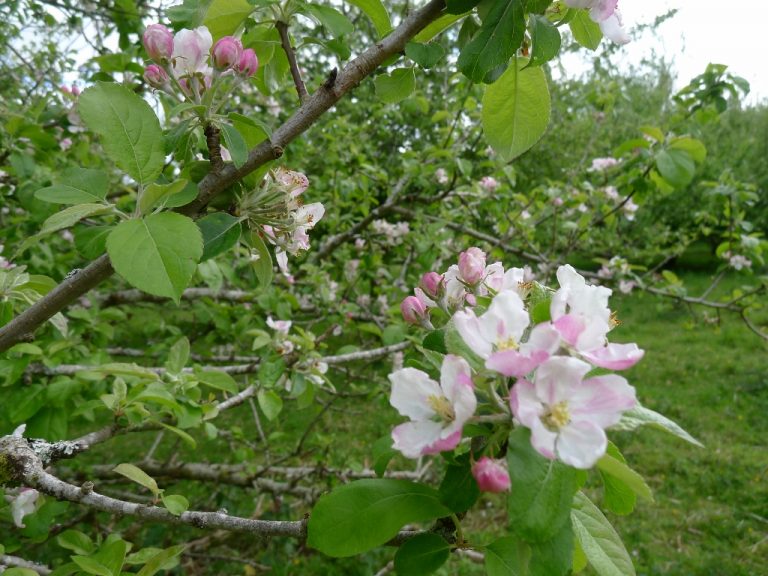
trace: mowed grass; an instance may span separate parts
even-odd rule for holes
[[[633,557],[638,574],[752,576],[768,574],[768,345],[747,329],[738,315],[722,314],[718,325],[716,314],[698,308],[691,311],[685,306],[645,294],[634,294],[628,297],[615,297],[611,302],[623,323],[615,332],[614,340],[635,341],[647,351],[644,360],[626,374],[644,404],[675,420],[706,445],[700,449],[652,429],[612,435],[631,465],[647,479],[655,494],[655,503],[639,503],[635,512],[627,517],[610,516]],[[703,290],[710,278],[705,274],[687,275],[686,282]],[[738,280],[722,285],[719,292],[736,287]]]

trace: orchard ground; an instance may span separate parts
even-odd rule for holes
[[[639,501],[632,516],[621,517],[608,513],[633,557],[638,575],[723,576],[757,576],[768,566],[768,454],[764,445],[768,432],[768,374],[765,345],[733,314],[718,315],[698,308],[693,311],[675,301],[637,292],[629,296],[615,295],[610,302],[622,323],[615,331],[614,341],[635,341],[646,350],[646,358],[625,374],[644,403],[676,421],[706,445],[700,449],[662,432],[647,428],[637,433],[611,433],[611,438],[618,444],[630,465],[645,477],[656,497],[653,503]],[[388,404],[388,384],[382,380],[371,394],[346,399],[326,410],[304,445],[307,462],[358,469],[372,464],[362,460],[374,441],[387,435],[398,418]],[[293,541],[276,539],[266,548],[255,544],[251,560],[272,566],[272,574],[374,574],[390,560],[394,551],[385,548],[361,557],[333,561],[301,548]],[[230,513],[250,515],[258,508],[264,518],[296,519],[304,512],[262,495],[253,500],[237,496],[241,489],[220,486],[216,489],[183,481],[176,489],[166,480],[169,493],[183,493],[207,508],[225,507]],[[487,543],[498,537],[504,524],[504,497],[492,495],[465,520],[468,532],[480,543]],[[322,410],[318,405],[302,410],[289,410],[290,417],[266,431],[274,454],[294,449],[296,434]],[[179,447],[181,461],[217,460],[215,452],[221,450],[220,440],[200,443],[197,454],[179,446],[157,456],[163,458]],[[151,440],[146,442],[123,438],[118,451],[126,461],[139,461]],[[452,559],[439,574],[482,574],[482,568],[468,559]],[[699,271],[679,274],[694,291],[704,291],[713,275]],[[181,530],[195,538],[192,529],[157,527],[155,538],[178,541]],[[239,414],[231,433],[256,439],[256,430],[245,428],[246,415]],[[713,296],[736,289],[740,279],[735,277],[721,285]],[[221,562],[221,574],[242,570],[235,563]],[[414,463],[395,458],[389,469],[406,469]],[[257,452],[238,454],[238,461],[249,462],[260,457]],[[341,392],[345,387],[343,374],[333,376]],[[291,565],[281,563],[287,553],[295,559]],[[595,471],[587,486],[599,486]],[[346,443],[344,451],[331,449],[338,442]],[[590,492],[600,502],[599,487]]]

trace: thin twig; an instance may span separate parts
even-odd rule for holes
[[[303,103],[308,96],[308,93],[301,75],[296,58],[295,50],[292,48],[288,31],[288,24],[281,21],[276,21],[275,26],[280,36],[282,47],[287,57],[291,74],[300,102]]]

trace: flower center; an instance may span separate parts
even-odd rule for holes
[[[498,351],[513,350],[517,350],[519,347],[519,343],[515,339],[515,338],[510,336],[506,339],[502,340],[498,340],[496,343],[496,350]]]
[[[434,410],[441,420],[448,422],[452,422],[455,418],[455,413],[453,407],[448,399],[444,396],[437,396],[433,395],[428,398],[429,406]]]
[[[609,325],[611,329],[612,329],[618,326],[622,323],[619,319],[617,314],[616,311],[612,311],[610,315],[609,321]]]
[[[554,432],[559,430],[570,422],[570,415],[567,402],[563,401],[555,405],[550,407],[549,411],[543,415],[541,419],[546,428]]]

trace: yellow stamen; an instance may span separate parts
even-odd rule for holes
[[[543,415],[541,419],[543,423],[549,430],[554,432],[559,430],[570,422],[570,414],[568,408],[567,402],[563,401],[549,408],[549,412]]]
[[[513,350],[517,350],[519,347],[519,343],[512,337],[510,337],[505,340],[500,340],[496,342],[496,351]]]
[[[612,311],[609,320],[609,325],[611,329],[612,329],[618,326],[622,323],[618,318],[617,313],[616,311]]]
[[[455,413],[453,407],[448,399],[444,396],[437,396],[433,395],[428,397],[428,401],[431,407],[444,422],[452,422],[455,418]]]

